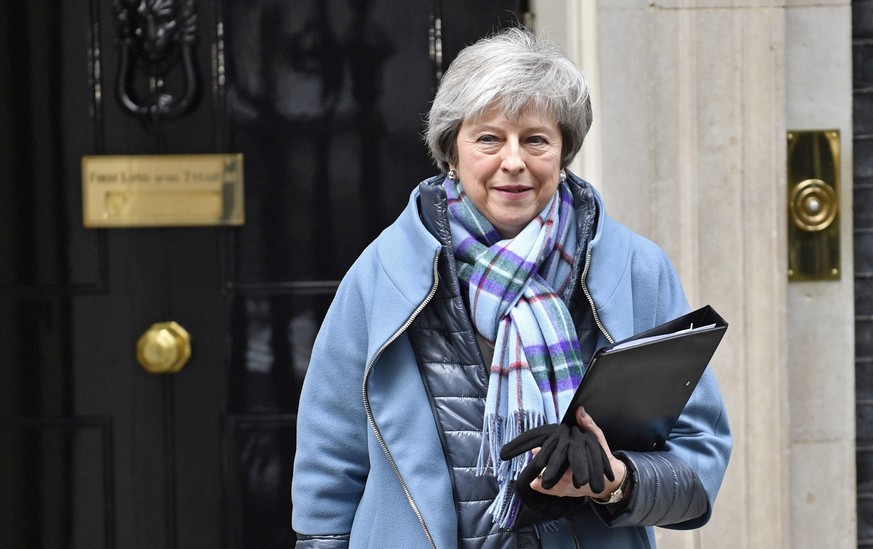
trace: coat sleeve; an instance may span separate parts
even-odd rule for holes
[[[595,509],[609,526],[659,526],[677,529],[691,529],[700,527],[708,521],[728,463],[732,447],[732,439],[724,404],[713,372],[709,366],[702,376],[666,442],[662,452],[638,452],[616,451],[616,455],[625,461],[631,474],[632,490],[629,500],[615,506],[594,505]],[[666,255],[660,250],[659,273],[646,272],[644,278],[658,281],[657,286],[650,291],[646,301],[649,305],[654,304],[656,313],[653,319],[648,312],[646,324],[656,325],[688,312],[688,305],[676,273]]]
[[[358,318],[364,308],[362,293],[354,282],[347,276],[332,303],[316,338],[300,397],[297,420],[297,442],[292,483],[292,525],[299,538],[297,547],[301,549],[334,549],[347,547],[353,521],[369,472],[367,422],[361,390],[367,357],[367,323]]]
[[[298,534],[298,538],[295,547],[298,549],[348,549],[350,535],[334,536],[309,536]]]

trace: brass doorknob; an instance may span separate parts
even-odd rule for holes
[[[191,343],[190,336],[186,330],[174,321],[155,323],[139,338],[137,345],[137,360],[146,371],[153,374],[161,374],[178,373],[188,361],[191,355]]]

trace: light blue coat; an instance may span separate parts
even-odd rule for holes
[[[404,331],[433,295],[437,284],[436,263],[441,246],[419,220],[416,188],[402,214],[359,257],[341,283],[316,339],[299,404],[296,452],[292,487],[293,509],[292,527],[301,537],[297,548],[450,548],[458,546],[458,528],[449,473],[434,418],[413,351]],[[603,328],[615,342],[688,312],[689,308],[672,265],[659,247],[609,218],[597,196],[599,214],[595,235],[589,245],[590,263],[585,281]],[[694,529],[708,520],[729,459],[732,442],[723,403],[713,375],[708,368],[664,448],[692,466],[709,496],[710,508],[701,518],[673,527]],[[585,532],[585,545],[606,549],[655,546],[652,528],[610,528],[595,520]],[[547,533],[543,547],[574,547],[565,531]],[[646,516],[646,508],[636,508],[614,521],[617,526],[648,526],[626,520]],[[645,485],[633,500],[645,505]]]

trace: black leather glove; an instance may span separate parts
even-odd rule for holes
[[[602,492],[605,487],[604,476],[612,482],[615,478],[607,455],[593,434],[576,426],[550,424],[526,431],[503,446],[500,452],[500,458],[505,461],[540,446],[540,451],[519,474],[516,483],[516,489],[523,503],[541,520],[567,515],[585,502],[585,498],[567,498],[540,493],[530,488],[530,483],[543,471],[541,483],[546,490],[554,487],[569,468],[573,470],[572,481],[576,489],[588,483],[594,493]],[[525,522],[537,521],[530,518]],[[519,518],[525,515],[522,511]]]

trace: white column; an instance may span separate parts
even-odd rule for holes
[[[853,346],[850,207],[851,91],[850,7],[848,1],[686,0],[538,0],[534,6],[537,24],[563,43],[591,77],[596,110],[590,145],[574,167],[601,189],[610,213],[663,246],[676,263],[693,306],[711,303],[731,324],[713,365],[727,404],[735,439],[734,453],[711,523],[696,533],[657,531],[661,547],[749,548],[852,547],[855,541]],[[840,128],[843,133],[843,279],[839,282],[788,284],[786,269],[786,128]]]
[[[841,277],[839,281],[817,282],[791,282],[788,286],[788,308],[791,432],[792,532],[795,548],[855,547],[857,536],[856,516],[854,350],[854,324],[852,226],[852,95],[851,6],[849,0],[791,0],[786,3],[786,120],[789,129],[839,129],[841,134]]]
[[[601,100],[603,188],[607,205],[622,221],[661,244],[676,263],[693,307],[711,303],[730,323],[728,334],[712,363],[727,404],[735,439],[734,453],[711,523],[700,531],[689,533],[658,531],[664,547],[790,547],[790,526],[788,380],[786,337],[784,95],[784,11],[777,7],[719,7],[676,2],[657,5],[640,1],[603,1],[598,3],[598,42]]]

